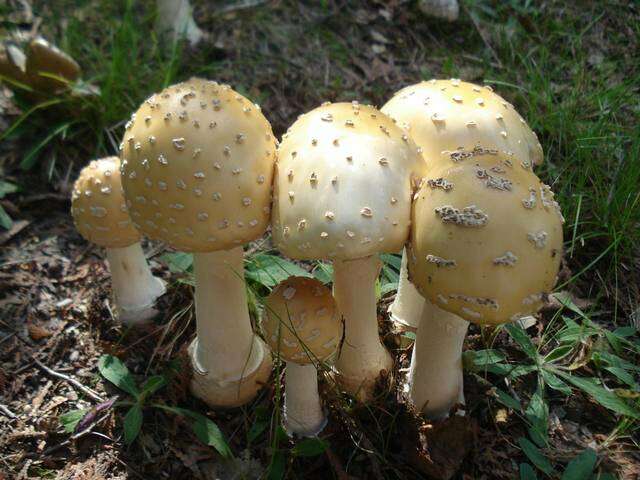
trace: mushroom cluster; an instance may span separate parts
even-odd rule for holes
[[[164,292],[164,284],[151,275],[138,242],[142,234],[194,255],[196,336],[189,349],[193,369],[192,392],[213,407],[234,407],[248,403],[270,379],[273,353],[285,363],[284,426],[291,435],[315,436],[327,422],[318,387],[318,369],[330,376],[344,392],[363,402],[371,402],[381,379],[394,380],[394,358],[380,339],[376,285],[381,266],[379,254],[404,251],[398,293],[389,313],[392,319],[417,334],[405,389],[407,401],[430,418],[445,417],[456,403],[464,403],[461,355],[468,324],[497,325],[536,313],[555,283],[562,255],[562,215],[551,191],[531,170],[544,159],[538,138],[514,108],[490,89],[453,79],[424,82],[402,89],[381,110],[357,103],[327,103],[297,118],[278,143],[260,107],[226,85],[194,78],[154,94],[142,104],[125,127],[120,157],[95,161],[83,170],[74,188],[71,210],[81,235],[107,249],[117,307],[123,321],[146,320],[156,298]],[[329,260],[333,262],[333,291],[314,278],[290,277],[276,286],[264,302],[261,326],[264,340],[250,318],[244,276],[244,244],[262,237],[270,226],[275,248],[295,260]]]

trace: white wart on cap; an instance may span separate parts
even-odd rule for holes
[[[498,95],[488,86],[480,86],[456,79],[424,81],[407,87],[397,92],[380,110],[396,120],[399,125],[407,130],[411,136],[422,149],[425,160],[431,165],[446,162],[448,153],[457,149],[468,151],[479,145],[512,153],[521,161],[533,166],[543,162],[543,149],[536,135],[510,103]]]
[[[284,136],[279,148],[274,189],[273,235],[276,246],[289,257],[300,259],[353,259],[365,257],[380,252],[395,252],[401,249],[407,237],[410,223],[410,204],[415,181],[424,175],[426,166],[415,144],[391,119],[374,108],[354,103],[325,104],[299,117]]]
[[[316,279],[301,277],[291,277],[278,285],[271,293],[265,303],[265,315],[262,326],[267,342],[273,351],[278,353],[284,360],[300,364],[310,364],[315,360],[324,361],[333,355],[339,345],[342,332],[342,322],[330,290]]]
[[[118,157],[108,157],[103,159],[93,161],[82,170],[73,187],[71,212],[77,229],[84,238],[93,243],[108,248],[120,248],[130,246],[140,240],[140,233],[136,230],[131,221],[126,207],[120,179],[120,161]]]
[[[443,309],[479,324],[496,324],[512,321],[535,312],[540,308],[544,297],[554,286],[562,255],[562,215],[549,187],[543,184],[534,173],[515,158],[498,152],[479,149],[462,156],[452,154],[450,163],[432,170],[414,199],[413,226],[408,261],[410,279],[424,296]]]
[[[123,184],[132,221],[149,237],[164,240],[174,247],[184,251],[205,252],[229,249],[260,237],[267,227],[270,217],[271,188],[276,142],[269,123],[256,105],[226,85],[194,78],[189,81],[172,86],[146,100],[127,125],[122,146],[122,161]]]

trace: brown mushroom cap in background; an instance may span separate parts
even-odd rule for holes
[[[396,252],[401,250],[408,236],[411,199],[416,181],[426,173],[426,165],[413,141],[388,117],[373,107],[354,103],[325,104],[299,117],[286,133],[279,147],[274,190],[273,234],[275,246],[288,256],[297,259],[335,258],[340,259],[357,259],[381,252]]]
[[[284,360],[302,364],[313,363],[314,358],[323,361],[333,355],[340,342],[342,331],[342,322],[330,289],[316,279],[304,277],[290,277],[278,285],[267,298],[265,304],[265,315],[261,323],[266,339],[272,350],[281,356]]]
[[[169,87],[145,101],[127,125],[122,148],[123,185],[132,220],[149,237],[163,240],[179,250],[197,252],[227,250],[261,237],[270,221],[271,188],[276,142],[269,123],[256,105],[227,86],[210,81],[194,78],[186,82]]]
[[[120,161],[118,157],[108,157],[103,159],[95,160],[83,169],[73,187],[71,212],[77,229],[84,238],[93,243],[108,248],[121,248],[129,246],[140,240],[140,234],[134,227],[131,221],[126,207],[120,179]]]
[[[409,278],[421,294],[441,308],[472,322],[483,324],[497,324],[511,321],[535,312],[540,308],[544,295],[554,287],[562,255],[562,215],[550,189],[540,181],[527,164],[501,152],[477,149],[462,156],[453,154],[449,164],[430,171],[414,201],[412,234],[408,256]]]
[[[536,135],[510,103],[492,91],[489,86],[480,86],[455,79],[425,81],[407,87],[397,92],[381,109],[386,114],[395,119],[400,126],[408,131],[412,138],[423,150],[423,155],[430,167],[447,162],[448,152],[455,149],[470,150],[479,145],[512,153],[519,159],[532,165],[537,165],[543,163],[543,149]]]

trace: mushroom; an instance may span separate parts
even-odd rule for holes
[[[156,0],[156,32],[161,35],[170,34],[174,42],[181,38],[185,38],[189,43],[191,47],[195,47],[200,41],[206,38],[206,34],[197,25],[193,17],[193,8],[188,0]]]
[[[479,148],[494,149],[512,153],[517,158],[529,165],[537,165],[543,161],[543,151],[536,135],[512,106],[488,87],[453,79],[423,81],[400,90],[380,109],[395,120],[422,149],[430,168],[449,163],[449,154],[454,153],[459,156]],[[410,282],[406,281],[406,261],[404,252],[397,296],[389,309],[393,321],[402,329],[416,330],[425,301]],[[443,179],[436,186],[446,191],[450,186]],[[427,305],[435,310],[430,315],[448,315],[434,306]]]
[[[111,274],[116,316],[124,323],[133,324],[145,322],[158,312],[154,309],[155,300],[165,292],[165,285],[162,280],[152,275],[140,244],[140,234],[134,227],[127,212],[120,179],[120,160],[116,156],[93,161],[82,170],[73,187],[71,212],[77,229],[84,238],[93,243],[106,248],[107,262]]]
[[[340,316],[330,290],[316,279],[303,277],[291,277],[279,284],[266,299],[262,325],[265,336],[272,350],[286,362],[285,381],[284,426],[289,433],[304,436],[315,436],[323,429],[327,421],[318,392],[317,371],[319,363],[327,361],[333,356],[339,344],[342,333],[342,325]]]
[[[421,294],[440,308],[454,315],[447,316],[433,315],[433,310],[425,308],[417,334],[409,376],[409,400],[417,408],[433,419],[447,414],[454,403],[462,399],[461,350],[468,322],[484,325],[493,325],[514,321],[536,312],[555,283],[562,255],[562,215],[549,187],[543,184],[527,165],[511,155],[496,151],[479,150],[451,153],[449,163],[433,170],[415,197],[412,214],[413,224],[408,253],[409,278]],[[445,180],[452,188],[445,190],[436,185]]]
[[[425,173],[426,165],[412,140],[385,115],[374,108],[354,103],[325,104],[300,117],[289,129],[279,147],[274,190],[273,236],[276,247],[287,256],[297,259],[332,259],[334,271],[334,295],[339,309],[345,320],[345,340],[336,362],[337,378],[345,390],[363,400],[369,400],[381,371],[391,372],[393,360],[382,344],[378,332],[375,286],[380,267],[378,252],[399,252],[408,238],[411,198],[416,181]]]
[[[458,19],[459,13],[459,7],[458,0],[419,0],[418,7],[424,14],[452,22]]]
[[[265,344],[253,331],[247,304],[242,245],[262,236],[270,221],[271,188],[276,143],[269,123],[256,105],[227,86],[210,81],[194,78],[188,81],[171,86],[146,100],[127,124],[122,147],[122,177],[127,204],[134,224],[149,237],[163,240],[176,249],[194,253],[197,336],[189,349],[194,372],[191,386],[192,392],[211,406],[232,407],[242,405],[254,397],[271,373],[271,357]]]

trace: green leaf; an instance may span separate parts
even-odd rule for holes
[[[0,199],[5,197],[8,194],[14,193],[19,190],[18,189],[17,185],[14,184],[4,180],[0,179]]]
[[[519,467],[520,479],[521,480],[537,480],[537,476],[533,467],[527,463],[521,463]]]
[[[77,425],[84,417],[88,411],[88,409],[78,409],[76,410],[72,410],[63,414],[59,416],[59,421],[63,427],[66,432],[70,433],[74,431]]]
[[[562,345],[553,350],[548,354],[544,357],[544,363],[552,363],[561,359],[565,357],[570,353],[571,353],[573,349],[573,345]]]
[[[192,428],[194,433],[198,439],[207,445],[214,447],[223,457],[227,458],[232,457],[232,452],[222,433],[216,424],[207,417],[199,413],[187,409],[159,404],[154,404],[155,407],[171,412],[178,415],[192,419]]]
[[[286,460],[284,452],[282,450],[278,450],[274,452],[272,457],[268,468],[268,472],[267,476],[268,480],[279,480],[283,479],[285,474]]]
[[[381,285],[380,290],[380,297],[381,297],[389,293],[394,291],[398,289],[398,284],[396,283],[385,283]]]
[[[121,389],[137,398],[139,397],[140,393],[131,374],[125,365],[116,357],[112,355],[106,354],[101,356],[98,362],[98,368],[102,376]]]
[[[498,388],[496,388],[495,391],[497,400],[501,403],[507,407],[512,409],[516,411],[521,411],[522,409],[520,402],[509,394]]]
[[[581,480],[590,478],[593,473],[597,460],[597,455],[593,450],[588,448],[572,460],[567,466],[560,480]]]
[[[313,276],[324,284],[328,284],[332,282],[333,278],[333,269],[332,265],[327,263],[321,262],[317,262],[312,272]]]
[[[571,375],[559,370],[555,370],[554,373],[583,391],[592,397],[597,402],[604,407],[613,411],[621,415],[625,415],[636,419],[640,419],[640,411],[635,407],[629,404],[619,397],[613,392],[608,391],[600,385],[596,384],[594,380]]]
[[[13,221],[2,206],[1,204],[0,206],[0,226],[8,230],[12,227],[13,223]]]
[[[267,409],[263,407],[257,407],[256,410],[256,417],[252,425],[247,433],[247,442],[251,443],[254,441],[265,431],[269,424],[269,413]]]
[[[295,456],[308,457],[316,456],[322,454],[329,446],[328,442],[319,438],[307,438],[300,441],[291,449],[291,453]]]
[[[139,433],[142,425],[143,416],[141,404],[135,403],[128,411],[124,418],[124,438],[125,444],[129,445],[135,440]]]
[[[276,286],[277,284],[291,276],[313,277],[310,273],[288,260],[277,256],[263,253],[259,253],[251,258],[248,262],[245,269],[245,277],[269,288]]]
[[[550,475],[553,471],[553,467],[549,461],[536,446],[524,437],[519,437],[518,442],[523,452],[532,463],[540,470],[548,475]]]
[[[516,343],[521,347],[523,351],[526,355],[537,363],[539,356],[536,348],[531,339],[524,329],[515,323],[505,325],[504,327]]]
[[[543,380],[547,386],[566,395],[571,395],[572,391],[570,387],[553,373],[543,368],[540,372]]]
[[[475,351],[471,350],[463,352],[464,362],[466,366],[468,361],[471,367],[483,367],[501,362],[505,360],[505,355],[497,350],[488,349],[482,350]]]
[[[395,271],[399,272],[401,268],[401,255],[393,254],[388,254],[384,253],[379,255],[380,259],[383,263],[392,267]]]
[[[526,410],[525,415],[529,422],[530,423],[529,434],[536,444],[540,447],[546,447],[548,440],[548,422],[549,412],[548,405],[545,401],[544,396],[544,385],[539,380],[537,388],[530,400]]]
[[[163,387],[167,385],[167,379],[162,375],[154,375],[156,376],[149,377],[143,385],[142,388],[141,397],[146,398],[148,397]]]
[[[193,255],[188,253],[180,252],[172,252],[170,253],[166,253],[160,256],[160,260],[167,264],[169,270],[173,273],[184,273],[192,271],[193,259]]]

